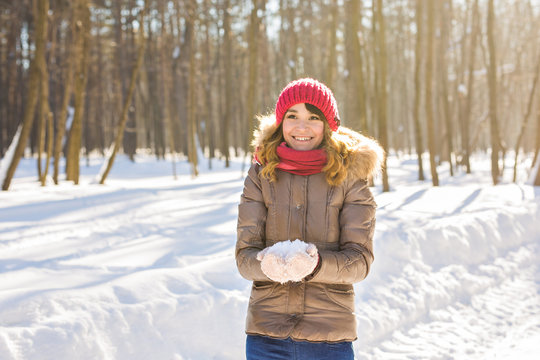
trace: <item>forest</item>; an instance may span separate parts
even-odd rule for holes
[[[133,159],[143,152],[172,163],[173,175],[177,161],[188,161],[195,177],[203,160],[211,168],[213,159],[228,161],[233,157],[249,157],[251,139],[258,115],[272,112],[280,90],[290,81],[302,77],[314,77],[332,88],[338,103],[342,124],[377,139],[389,154],[411,154],[418,163],[418,179],[425,180],[427,171],[433,186],[439,186],[438,166],[447,162],[451,172],[475,172],[470,160],[475,151],[490,154],[493,185],[499,183],[503,172],[512,172],[516,182],[517,164],[528,161],[531,169],[537,161],[540,144],[540,95],[538,80],[540,69],[540,0],[271,0],[0,0],[0,155],[4,172],[0,178],[3,190],[8,190],[21,157],[36,158],[37,178],[42,185],[64,181],[79,182],[80,164],[93,155],[102,156],[106,164],[100,182],[104,183],[118,153]],[[393,175],[382,171],[383,191],[388,191]],[[540,186],[540,171],[534,183]]]

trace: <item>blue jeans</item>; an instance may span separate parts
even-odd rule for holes
[[[248,335],[246,342],[246,356],[247,360],[354,360],[354,355],[352,342],[344,342],[334,343],[318,342],[296,341],[289,338],[285,339],[278,339],[262,336],[258,336]]]

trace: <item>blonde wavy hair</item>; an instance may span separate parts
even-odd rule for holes
[[[349,141],[346,137],[340,136],[339,131],[333,132],[324,117],[321,113],[317,115],[322,117],[324,124],[324,135],[320,148],[326,150],[327,156],[327,162],[321,171],[325,173],[326,180],[329,185],[336,186],[342,183],[347,176],[348,172],[348,168],[351,161]],[[279,164],[280,160],[277,154],[277,148],[284,140],[282,128],[283,121],[274,130],[263,134],[258,143],[254,144],[255,148],[255,154],[262,167],[260,174],[265,178],[272,182],[277,181],[276,168]],[[309,111],[315,112],[313,109]]]

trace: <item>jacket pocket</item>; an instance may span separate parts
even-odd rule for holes
[[[269,297],[272,293],[277,285],[277,283],[271,282],[258,281],[254,281],[252,287],[249,304],[253,305]]]
[[[331,301],[345,309],[351,312],[354,312],[354,300],[355,296],[353,287],[349,288],[330,286],[326,286],[325,291],[327,296]]]

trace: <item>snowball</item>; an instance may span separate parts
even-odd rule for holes
[[[273,253],[278,255],[284,258],[291,254],[295,254],[301,252],[307,252],[309,244],[301,240],[297,239],[293,241],[288,240],[279,242],[273,245],[269,250]]]

